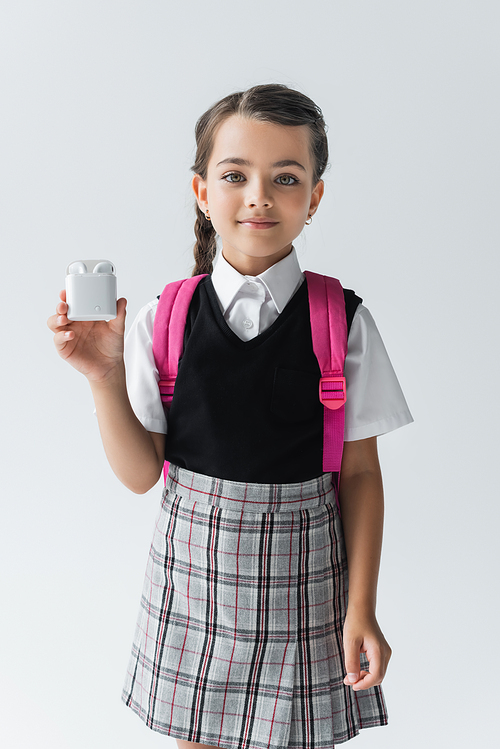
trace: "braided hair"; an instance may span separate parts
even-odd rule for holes
[[[195,130],[197,148],[195,162],[190,169],[204,180],[207,180],[208,164],[212,153],[215,136],[220,125],[233,114],[251,119],[289,126],[307,125],[310,132],[310,145],[313,168],[313,185],[317,184],[327,167],[328,159],[327,127],[320,108],[309,98],[303,94],[282,84],[265,84],[254,86],[245,91],[230,94],[214,104],[198,119]],[[195,202],[196,216],[194,231],[196,239],[194,250],[195,265],[192,276],[211,272],[216,252],[216,232],[211,222]]]

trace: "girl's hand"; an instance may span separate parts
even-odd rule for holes
[[[355,691],[366,689],[381,683],[385,675],[392,652],[380,629],[374,614],[362,614],[348,607],[343,630],[343,639],[346,670],[347,674],[343,684],[352,686]],[[370,671],[360,670],[360,652],[365,653],[368,659]]]
[[[86,376],[89,381],[98,382],[104,382],[114,375],[123,365],[124,332],[127,300],[121,297],[117,302],[117,317],[109,321],[69,321],[67,317],[68,306],[66,302],[66,291],[62,290],[59,296],[62,301],[56,306],[56,314],[48,318],[47,325],[54,333],[54,343],[58,354],[80,372]]]

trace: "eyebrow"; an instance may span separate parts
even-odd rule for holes
[[[237,164],[243,166],[252,166],[252,163],[247,160],[237,157],[229,157],[219,162],[216,166],[227,163]],[[278,167],[295,166],[301,169],[306,172],[305,167],[295,160],[286,159],[276,162],[270,166],[274,167]]]

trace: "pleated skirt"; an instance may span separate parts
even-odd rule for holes
[[[331,749],[357,735],[362,728],[386,725],[389,719],[381,686],[355,692],[343,683],[345,675],[342,633],[348,598],[348,574],[343,532],[330,473],[299,484],[248,484],[209,477],[170,465],[149,554],[140,607],[122,699],[151,729],[175,738],[233,749]],[[370,670],[365,654],[360,655],[361,669]]]

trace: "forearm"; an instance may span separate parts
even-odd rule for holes
[[[349,608],[354,608],[368,614],[375,613],[377,587],[383,534],[384,507],[383,488],[380,470],[369,470],[341,479],[340,492],[340,503],[348,563],[349,587]]]
[[[96,413],[105,452],[112,469],[121,482],[132,491],[139,494],[145,493],[155,485],[160,477],[162,461],[158,457],[154,444],[150,435],[135,415],[129,400],[126,385],[125,368],[121,367],[115,376],[105,383],[90,382],[96,408]]]

